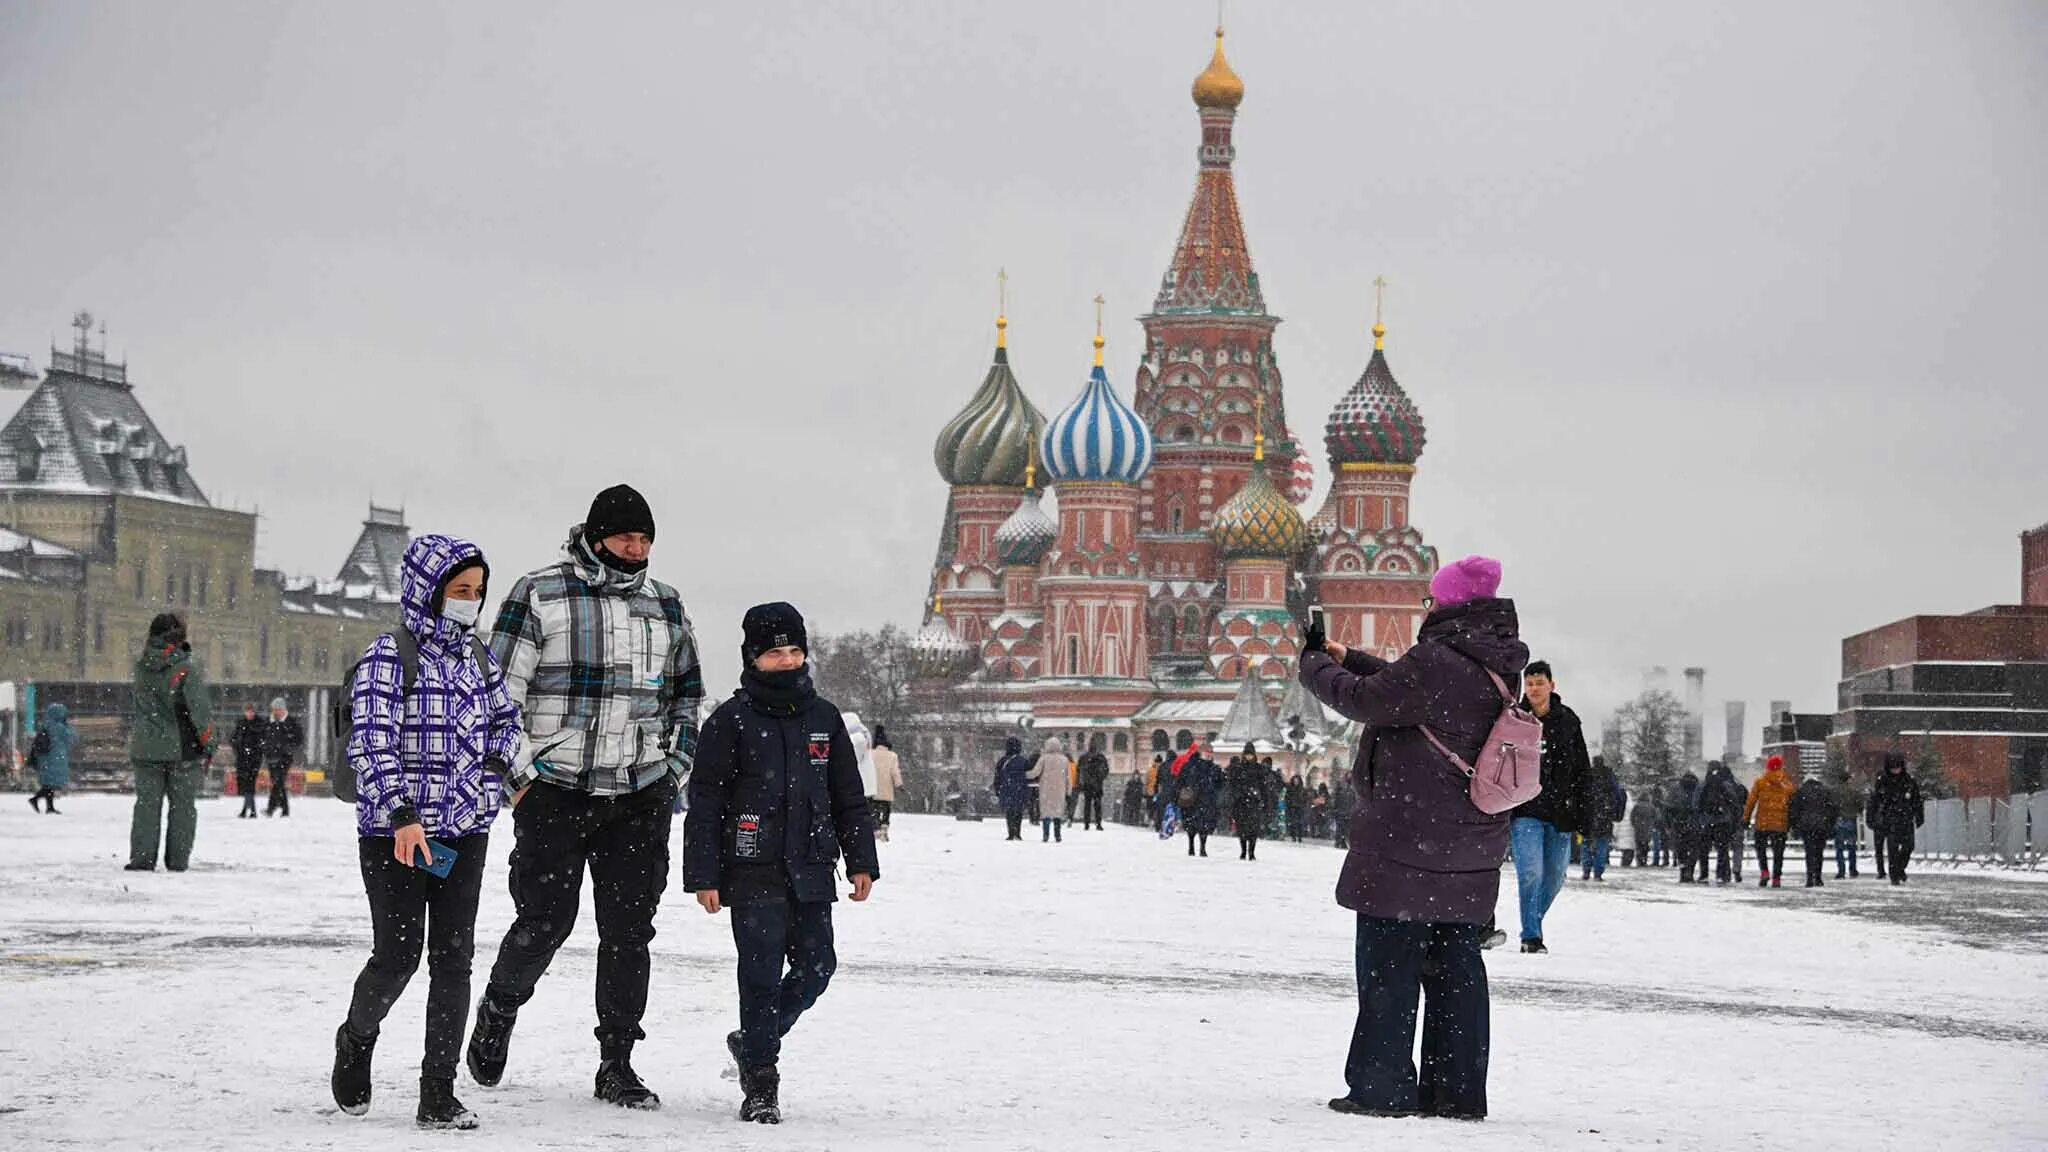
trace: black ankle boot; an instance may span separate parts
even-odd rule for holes
[[[352,1116],[361,1116],[369,1110],[372,1096],[371,1073],[375,1036],[365,1040],[356,1037],[344,1022],[337,1030],[335,1037],[335,1055],[331,1078],[331,1088],[336,1104],[343,1113]]]
[[[514,1015],[499,1012],[492,1005],[487,993],[478,1002],[475,1021],[466,1054],[467,1067],[477,1083],[485,1087],[494,1087],[501,1081],[508,1058],[510,1037],[516,1020]]]
[[[744,1098],[740,1116],[742,1122],[765,1124],[779,1124],[781,1119],[779,1108],[779,1070],[774,1064],[744,1071],[741,1076]]]
[[[659,1096],[646,1087],[631,1067],[629,1047],[611,1051],[601,1063],[596,1076],[594,1094],[596,1098],[622,1108],[651,1111],[660,1109],[661,1103]]]
[[[422,1077],[420,1084],[420,1101],[416,1117],[418,1127],[424,1129],[447,1130],[472,1130],[479,1127],[480,1121],[453,1094],[453,1079]]]

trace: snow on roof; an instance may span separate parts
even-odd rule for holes
[[[26,551],[36,557],[59,558],[75,558],[77,553],[54,543],[0,527],[0,552],[17,552]]]

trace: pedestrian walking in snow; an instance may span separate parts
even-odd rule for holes
[[[426,956],[429,978],[417,1124],[428,1129],[474,1129],[479,1123],[453,1092],[468,1016],[475,928],[489,837],[520,737],[521,719],[497,660],[475,635],[490,575],[484,556],[473,544],[454,537],[430,534],[411,541],[403,555],[400,599],[404,646],[395,632],[375,639],[354,667],[349,684],[351,728],[346,754],[355,776],[358,862],[371,913],[373,953],[357,977],[345,1021],[337,1028],[331,1088],[337,1106],[348,1115],[363,1115],[371,1106],[373,1053],[384,1021]]]
[[[70,786],[70,759],[77,737],[64,704],[52,704],[45,710],[44,723],[33,739],[29,755],[29,765],[35,772],[38,789],[29,799],[31,807],[47,815],[61,814],[56,805],[57,794]]]
[[[1832,792],[1837,812],[1837,822],[1833,831],[1837,874],[1837,879],[1860,878],[1858,863],[1859,818],[1864,809],[1864,799],[1852,776],[1845,767],[1838,772]]]
[[[256,796],[262,764],[266,721],[257,711],[254,705],[247,705],[232,735],[231,743],[235,759],[236,792],[242,798],[242,805],[237,819],[253,819],[257,817]]]
[[[1739,880],[1739,872],[1731,870],[1731,853],[1739,838],[1746,793],[1723,762],[1712,760],[1698,790],[1697,799],[1707,851],[1714,858],[1716,883],[1730,885],[1732,876]],[[1704,862],[1701,871],[1701,880],[1705,879]]]
[[[1888,877],[1894,886],[1906,883],[1907,866],[1915,846],[1916,830],[1924,824],[1924,802],[1919,784],[1908,772],[1904,755],[1886,752],[1882,770],[1871,792],[1868,821],[1882,853],[1880,876]]]
[[[1233,759],[1225,770],[1225,786],[1231,796],[1231,812],[1236,834],[1240,842],[1240,861],[1255,861],[1257,845],[1267,816],[1269,774],[1257,758],[1255,745],[1247,743],[1241,756]]]
[[[1783,862],[1790,826],[1790,803],[1798,788],[1785,770],[1785,762],[1781,756],[1773,755],[1766,760],[1766,770],[1748,796],[1743,813],[1744,822],[1754,827],[1757,864],[1760,875],[1759,886],[1781,887]]]
[[[1284,801],[1286,816],[1286,833],[1289,840],[1296,843],[1302,842],[1307,834],[1315,801],[1302,775],[1296,772],[1288,781],[1285,788]]]
[[[1626,793],[1603,757],[1594,757],[1590,771],[1581,836],[1584,842],[1582,851],[1583,879],[1603,881],[1609,858],[1615,826],[1625,814]]]
[[[1043,743],[1041,753],[1029,771],[1027,779],[1037,786],[1040,794],[1042,842],[1063,842],[1061,813],[1068,810],[1069,786],[1073,764],[1065,754],[1062,741],[1054,736]]]
[[[210,687],[192,653],[185,622],[173,613],[160,613],[151,622],[143,651],[135,663],[132,683],[133,715],[129,753],[136,780],[127,871],[155,871],[161,836],[163,865],[171,872],[186,871],[196,838],[198,792],[214,747]]]
[[[903,786],[900,758],[894,749],[884,725],[878,722],[873,731],[871,752],[875,773],[875,787],[872,804],[877,839],[885,842],[889,839],[894,797],[897,789]]]
[[[503,1077],[518,1013],[575,925],[586,866],[591,876],[598,935],[595,996],[600,1057],[593,1095],[609,1103],[632,1109],[658,1109],[659,1097],[645,1086],[630,1063],[646,1004],[654,917],[667,884],[670,833],[679,781],[688,775],[697,744],[697,711],[704,693],[694,632],[677,591],[647,575],[656,522],[644,498],[623,484],[598,494],[584,523],[572,528],[559,562],[520,578],[501,603],[491,642],[525,726],[528,745],[506,782],[516,835],[508,871],[517,916],[506,934],[478,1008],[466,1058],[477,1083],[494,1087]]]
[[[1642,807],[1634,794],[1624,793],[1625,799],[1612,833],[1612,849],[1620,855],[1620,866],[1625,869],[1637,866],[1643,861],[1637,845],[1648,841],[1639,839],[1636,829],[1639,822],[1638,813]]]
[[[1217,764],[1206,755],[1202,744],[1196,743],[1189,748],[1177,765],[1180,769],[1176,776],[1178,808],[1183,829],[1188,837],[1188,855],[1206,857],[1208,839],[1215,831],[1220,817],[1222,773]]]
[[[1672,818],[1673,838],[1681,871],[1680,883],[1708,883],[1709,836],[1707,832],[1707,817],[1700,807],[1702,785],[1699,777],[1688,771],[1678,779],[1668,810]]]
[[[1839,811],[1833,792],[1816,777],[1808,777],[1798,788],[1788,805],[1788,821],[1791,832],[1800,837],[1806,858],[1806,888],[1824,886],[1823,869],[1827,842],[1833,831]]]
[[[707,914],[729,910],[738,963],[739,1028],[726,1036],[726,1049],[739,1069],[743,1095],[741,1121],[779,1124],[779,1057],[784,1039],[823,995],[837,967],[831,905],[837,900],[835,863],[843,853],[854,902],[866,901],[880,872],[871,810],[861,780],[856,751],[838,708],[818,695],[807,665],[807,630],[801,614],[786,602],[749,608],[742,623],[744,669],[738,690],[707,719],[690,781],[684,850],[684,884]]]
[[[1121,802],[1120,823],[1128,826],[1141,827],[1145,824],[1144,810],[1146,801],[1143,776],[1134,772],[1126,779]]]
[[[1314,622],[1305,626],[1300,679],[1321,702],[1373,732],[1361,745],[1352,771],[1359,793],[1358,845],[1347,854],[1338,885],[1338,902],[1357,914],[1356,966],[1360,1008],[1346,1063],[1347,1093],[1329,1104],[1342,1112],[1399,1116],[1423,1114],[1470,1120],[1485,1118],[1490,1009],[1482,944],[1494,909],[1510,833],[1510,816],[1484,814],[1472,803],[1466,778],[1430,740],[1432,735],[1469,764],[1476,763],[1530,653],[1520,639],[1515,603],[1497,597],[1501,566],[1488,558],[1472,557],[1439,570],[1431,585],[1432,600],[1413,647],[1395,663],[1330,642]],[[1421,1073],[1413,1061],[1417,995],[1424,997]]]
[[[299,720],[289,713],[287,700],[280,696],[270,700],[270,715],[262,731],[263,763],[270,774],[270,793],[264,815],[290,816],[289,776],[294,761],[305,740],[304,730]]]
[[[1546,953],[1544,920],[1564,886],[1574,834],[1581,831],[1592,785],[1592,768],[1580,719],[1556,691],[1555,678],[1548,661],[1531,662],[1523,675],[1524,695],[1520,705],[1534,713],[1543,723],[1542,792],[1533,800],[1513,810],[1511,844],[1518,884],[1521,949],[1524,953]]]
[[[1025,757],[1022,750],[1022,740],[1016,736],[1006,737],[1004,754],[996,765],[992,787],[1004,812],[1007,830],[1006,841],[1022,841],[1021,829],[1030,798],[1030,775],[1035,759]]]
[[[1091,826],[1096,830],[1102,830],[1105,793],[1110,772],[1110,764],[1103,745],[1103,736],[1095,735],[1090,738],[1089,749],[1080,759],[1077,765],[1078,781],[1082,797],[1082,826],[1085,831]]]

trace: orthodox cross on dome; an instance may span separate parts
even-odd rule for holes
[[[999,313],[997,323],[998,333],[997,348],[1006,348],[1007,308],[1007,274],[1005,269],[998,268]]]
[[[1374,333],[1376,351],[1384,351],[1384,339],[1386,330],[1383,319],[1385,289],[1390,285],[1382,274],[1372,282],[1376,292]]]
[[[1094,366],[1099,367],[1103,366],[1104,361],[1103,350],[1105,343],[1103,332],[1105,297],[1099,293],[1093,300],[1096,308],[1096,331],[1093,342],[1094,348]]]
[[[1254,398],[1255,409],[1254,462],[1259,463],[1265,460],[1264,408],[1264,397],[1262,393]]]

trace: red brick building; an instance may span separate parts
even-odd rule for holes
[[[1876,772],[1886,752],[1897,751],[1912,757],[1931,750],[1964,797],[2001,796],[2040,788],[2048,771],[2048,593],[2048,529],[2037,529],[2022,536],[2022,604],[1990,607],[1961,616],[1915,616],[1844,640],[1843,671],[1833,737],[1843,747],[1854,770],[1864,777]]]

